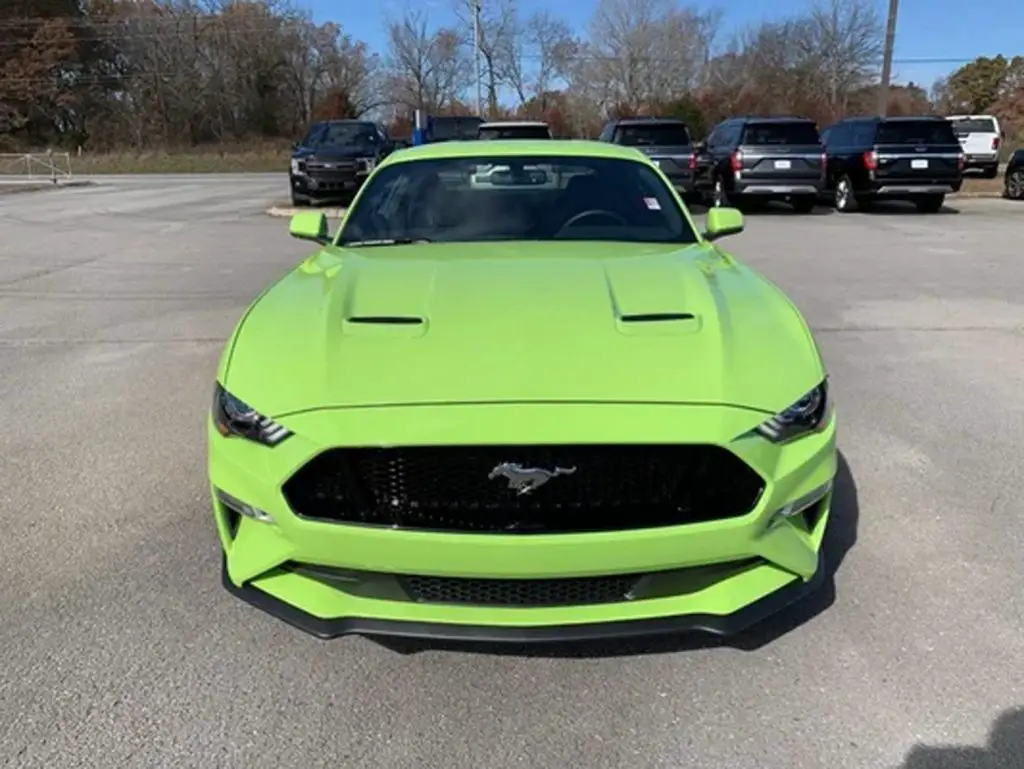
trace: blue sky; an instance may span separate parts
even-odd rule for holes
[[[928,87],[938,78],[957,68],[957,60],[969,60],[981,55],[1011,55],[1024,53],[1024,0],[900,0],[895,50],[894,80],[901,82],[913,81]],[[340,22],[353,37],[364,40],[378,50],[384,49],[384,24],[388,15],[401,13],[404,0],[386,0],[380,3],[352,4],[331,0],[304,0],[317,20]],[[812,0],[777,0],[770,4],[761,0],[732,0],[726,3],[703,0],[681,0],[683,5],[695,4],[705,8],[723,8],[725,12],[723,35],[749,24],[794,13],[810,7]],[[557,12],[578,29],[583,30],[597,0],[562,0],[554,4],[538,0],[518,0],[520,13],[525,16],[536,10],[547,8]],[[415,5],[427,11],[440,25],[451,20],[451,0],[421,0]],[[875,0],[881,19],[887,18],[888,0]]]

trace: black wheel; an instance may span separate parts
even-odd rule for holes
[[[1016,170],[1007,175],[1005,183],[1005,193],[1007,198],[1018,200],[1024,200],[1024,170]]]
[[[856,206],[856,199],[853,192],[853,186],[849,176],[843,175],[837,182],[834,190],[833,201],[835,210],[840,213],[848,213],[854,210]]]
[[[816,200],[814,196],[800,196],[792,199],[791,204],[795,212],[802,214],[808,214],[812,212],[815,206]]]
[[[920,213],[936,213],[941,209],[944,202],[944,195],[940,194],[936,195],[930,195],[924,196],[914,202]]]
[[[998,165],[992,165],[994,166],[985,167],[982,172],[983,178],[992,179],[997,177],[998,173]]]

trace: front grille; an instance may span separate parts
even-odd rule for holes
[[[758,474],[728,450],[713,445],[628,445],[452,446],[384,448],[337,448],[318,455],[286,482],[282,490],[292,510],[303,517],[337,522],[411,529],[479,533],[572,533],[649,528],[728,518],[750,512],[765,486]],[[510,487],[514,482],[543,475],[532,468],[556,474],[524,494]]]
[[[643,575],[617,575],[612,576],[554,579],[484,579],[407,576],[400,579],[403,587],[413,600],[427,603],[466,604],[482,606],[537,607],[550,606],[573,606],[612,603],[629,600],[627,594]]]

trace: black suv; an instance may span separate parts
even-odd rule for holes
[[[711,206],[732,205],[741,206],[748,201],[785,200],[799,213],[810,213],[824,184],[824,149],[815,123],[810,119],[799,117],[744,117],[725,120],[713,128],[706,141],[698,145],[695,174],[697,191],[708,198]]]
[[[1024,149],[1017,149],[1009,160],[1004,176],[1005,197],[1016,200],[1024,200]]]
[[[294,146],[290,164],[290,184],[292,205],[307,205],[315,201],[334,200],[349,202],[378,162],[394,150],[395,146],[382,126],[370,121],[348,120],[332,120],[313,123],[304,139]]]
[[[692,141],[687,125],[678,119],[651,117],[613,120],[607,123],[598,137],[600,141],[637,148],[652,159],[682,195],[687,198],[694,197],[694,178],[693,171],[696,158],[693,152]]]
[[[857,207],[867,211],[876,200],[899,200],[913,202],[922,213],[934,213],[941,209],[946,195],[959,191],[962,185],[965,157],[951,123],[944,117],[922,116],[918,117],[879,117],[847,118],[836,123],[824,131],[827,159],[827,188],[837,211],[848,212]]]

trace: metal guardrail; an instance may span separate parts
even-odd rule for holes
[[[0,177],[14,177],[19,180],[30,181],[40,181],[49,180],[54,184],[72,179],[70,152],[58,152],[48,151],[44,153],[22,153],[0,154]]]

